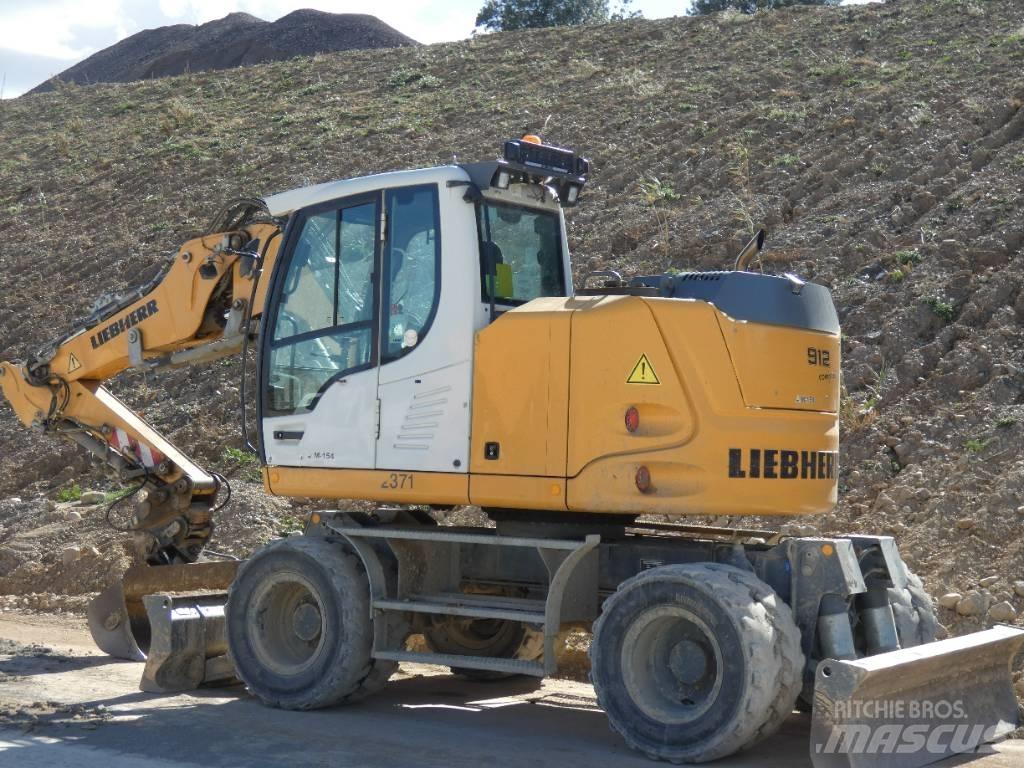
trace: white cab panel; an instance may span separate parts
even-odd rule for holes
[[[470,415],[468,394],[472,371],[471,363],[467,361],[457,365],[380,386],[381,414],[380,438],[377,445],[377,469],[460,472],[468,472],[468,456]]]
[[[263,441],[268,465],[303,467],[330,467],[360,469],[372,469],[374,465],[376,440],[377,368],[350,374],[328,386],[312,412],[264,418],[263,424]],[[302,433],[301,439],[281,439],[274,436],[276,432],[293,433]]]
[[[463,199],[467,187],[461,186],[448,187],[443,181],[438,187],[441,225],[441,273],[439,302],[432,324],[415,348],[400,359],[388,363],[379,368],[381,425],[377,451],[377,468],[448,472],[468,472],[468,464],[475,303],[471,298],[480,294],[479,256],[474,207]]]

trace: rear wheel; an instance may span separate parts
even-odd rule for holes
[[[495,619],[468,619],[452,616],[434,616],[423,634],[428,645],[435,653],[481,656],[495,658],[535,661],[543,655],[543,632],[519,622]],[[514,676],[508,673],[457,667],[452,667],[452,671],[469,679],[484,681],[503,679]]]
[[[275,542],[257,553],[241,567],[230,589],[226,612],[229,653],[239,676],[251,692],[267,705],[288,709],[312,709],[358,699],[382,687],[397,665],[371,659],[373,630],[370,618],[368,581],[356,559],[337,545],[324,540],[296,537]]]
[[[592,677],[599,701],[613,727],[633,747],[653,758],[679,762],[702,762],[720,758],[759,741],[774,732],[792,711],[800,689],[803,664],[799,634],[788,607],[767,585],[748,572],[720,563],[658,567],[627,580],[605,603],[595,627],[591,651]]]

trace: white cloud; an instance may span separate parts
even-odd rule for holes
[[[96,46],[76,43],[77,38],[84,32],[99,30],[109,30],[110,44],[131,33],[124,25],[121,0],[92,0],[88,3],[75,2],[75,0],[50,0],[46,2],[24,3],[15,8],[0,10],[0,47],[35,55],[64,59],[83,57],[96,50]]]

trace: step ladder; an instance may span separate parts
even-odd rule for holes
[[[421,525],[395,526],[366,526],[347,513],[337,513],[323,524],[346,540],[361,559],[369,579],[374,633],[373,657],[385,660],[402,661],[543,677],[553,674],[557,668],[555,642],[563,624],[595,619],[598,608],[598,534],[578,539],[555,539],[500,535],[494,529],[463,529]],[[542,628],[544,640],[542,661],[409,651],[399,644],[405,639],[389,636],[387,615],[397,613],[427,614],[513,621]],[[549,576],[544,599],[461,592],[461,556],[464,548],[523,548],[536,550]],[[387,579],[378,550],[382,542],[390,549],[398,563],[397,581]]]

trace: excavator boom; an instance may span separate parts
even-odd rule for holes
[[[160,573],[161,589],[208,587],[222,589],[231,581],[211,571],[203,581],[211,563],[187,571],[180,566],[197,562],[212,533],[214,502],[224,480],[196,463],[102,384],[128,368],[148,370],[201,363],[236,354],[251,335],[262,308],[266,285],[259,282],[262,272],[272,270],[280,240],[281,222],[269,216],[258,201],[243,200],[225,210],[210,233],[187,241],[150,283],[122,296],[100,298],[89,315],[26,362],[0,362],[0,389],[21,422],[82,446],[125,483],[136,483],[135,504],[128,528],[134,535],[140,559],[148,566],[178,565]],[[112,585],[91,605],[90,625],[98,645],[114,655],[136,658],[145,653],[146,637],[141,599],[149,583],[131,583],[131,575],[147,574],[148,568],[135,568],[124,582]]]

